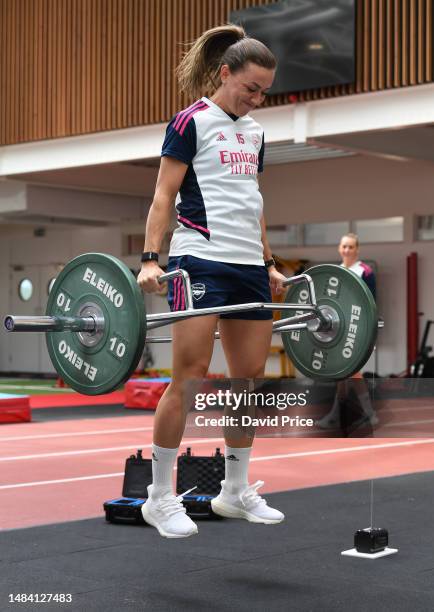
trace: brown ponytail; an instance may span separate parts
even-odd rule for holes
[[[227,64],[231,72],[235,73],[244,67],[247,62],[251,62],[265,68],[272,69],[276,67],[276,59],[269,49],[258,40],[248,37],[242,27],[234,24],[229,24],[222,26],[216,27],[206,31],[194,42],[189,50],[184,56],[176,70],[179,86],[182,91],[195,98],[207,94],[213,93],[220,85],[220,69],[223,64]]]

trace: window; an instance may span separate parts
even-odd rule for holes
[[[391,217],[389,218],[385,218],[366,220],[362,220],[354,221],[353,224],[354,231],[358,236],[361,243],[390,242],[398,242],[403,241],[404,235],[404,221],[403,217]]]
[[[33,284],[31,280],[27,278],[21,280],[18,286],[18,292],[20,299],[26,302],[30,300],[33,294]]]
[[[296,246],[299,242],[298,236],[299,234],[299,228],[302,226],[292,225],[280,225],[276,226],[271,226],[267,227],[267,235],[268,241],[271,247],[286,246]]]
[[[349,222],[343,221],[345,222],[317,223],[306,224],[304,227],[304,244],[307,246],[335,245],[339,244],[341,237],[349,232]]]
[[[434,215],[425,215],[423,216],[417,216],[417,220],[416,229],[417,232],[416,237],[417,240],[434,240]]]

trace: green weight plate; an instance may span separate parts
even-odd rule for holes
[[[307,329],[290,331],[282,333],[282,339],[287,354],[299,371],[307,377],[323,380],[339,380],[347,378],[359,371],[371,355],[376,339],[378,322],[376,305],[370,290],[361,278],[347,269],[337,265],[326,264],[315,266],[305,272],[312,277],[315,290],[317,305],[334,319],[333,329],[329,332],[314,332]],[[308,302],[308,295],[305,282],[289,287],[285,302],[295,304]],[[282,317],[294,316],[296,310],[282,311]]]
[[[50,357],[56,370],[61,378],[76,391],[89,395],[104,394],[116,389],[120,385],[134,372],[142,354],[146,338],[146,314],[143,296],[134,276],[125,264],[113,256],[99,253],[89,253],[77,257],[67,264],[57,278],[50,293],[45,314],[52,316],[88,316],[89,312],[104,318],[102,329],[96,334],[65,331],[46,333],[46,341]]]

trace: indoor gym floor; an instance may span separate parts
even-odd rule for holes
[[[109,405],[34,409],[32,423],[4,425],[0,430],[0,526],[0,610],[28,609],[106,610],[302,610],[434,610],[434,602],[434,438],[306,439],[257,438],[250,470],[250,482],[263,478],[270,502],[286,513],[286,522],[271,527],[228,519],[199,522],[199,535],[187,539],[166,540],[150,527],[106,523],[101,503],[121,495],[125,459],[141,447],[149,457],[153,414],[125,410],[120,404]],[[341,551],[352,548],[354,531],[370,525],[370,478],[374,478],[374,526],[388,528],[391,546],[399,549],[398,554],[374,561],[340,556]],[[10,593],[72,593],[72,603],[9,603]],[[191,445],[195,454],[210,455],[223,439],[185,439],[182,449]]]

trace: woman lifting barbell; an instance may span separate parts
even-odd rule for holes
[[[262,197],[259,191],[257,173],[262,171],[264,152],[263,128],[247,114],[261,105],[273,81],[277,61],[265,45],[247,36],[241,27],[230,24],[203,32],[179,64],[177,71],[180,89],[195,97],[207,94],[186,109],[176,114],[167,127],[153,202],[147,219],[144,251],[138,283],[146,292],[155,292],[159,288],[158,279],[163,273],[158,264],[159,249],[170,220],[172,203],[177,195],[176,204],[178,225],[170,245],[168,271],[183,267],[190,275],[194,300],[201,308],[252,302],[271,302],[270,286],[277,294],[281,292],[285,277],[276,270],[266,236]],[[186,537],[197,533],[197,528],[172,490],[172,473],[185,425],[182,397],[183,383],[189,379],[200,379],[206,376],[212,356],[215,332],[218,327],[231,378],[263,378],[273,330],[271,311],[262,310],[195,317],[177,322],[173,329],[173,353],[172,380],[158,405],[155,417],[152,453],[153,484],[148,488],[149,498],[142,508],[144,519],[166,537]],[[226,470],[221,492],[211,503],[215,514],[268,524],[281,522],[285,515],[270,506],[256,491],[263,482],[248,485],[248,469],[252,439],[246,436],[235,439],[225,436]],[[184,309],[180,278],[170,282],[168,299],[172,311]]]

